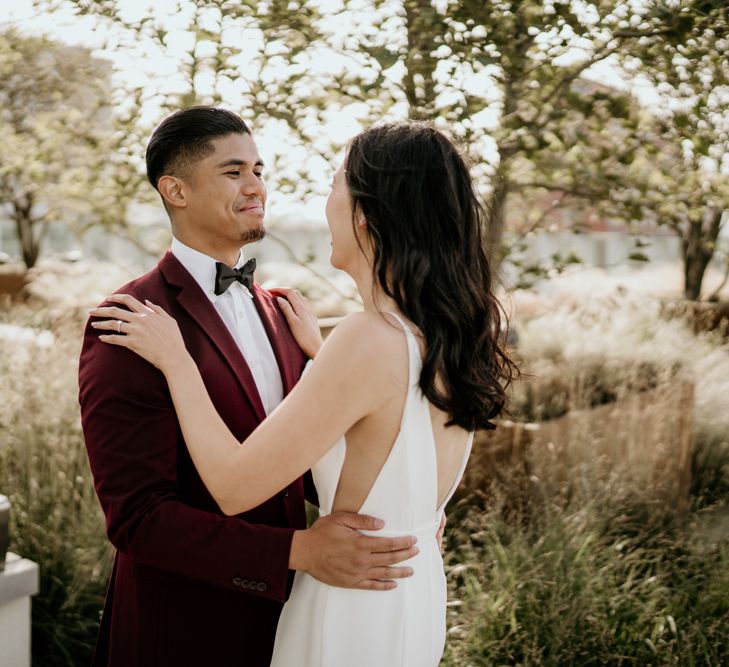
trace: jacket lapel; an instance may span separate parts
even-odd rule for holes
[[[178,287],[180,290],[177,296],[177,302],[206,334],[225,359],[238,380],[259,421],[265,419],[266,414],[252,374],[238,346],[212,304],[197,283],[171,252],[167,252],[159,264],[160,270],[169,284]]]
[[[283,315],[277,311],[277,307],[271,298],[258,284],[254,283],[252,291],[255,305],[265,329],[276,359],[281,375],[284,395],[288,394],[299,379],[300,371],[296,373],[291,353],[291,346],[295,344],[287,324]]]

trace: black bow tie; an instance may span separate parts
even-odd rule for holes
[[[256,262],[255,258],[247,261],[241,269],[232,268],[220,262],[216,262],[215,295],[221,295],[236,281],[240,283],[250,291],[253,285],[254,279],[253,275],[256,267]]]

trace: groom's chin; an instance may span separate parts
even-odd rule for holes
[[[245,231],[241,233],[240,241],[244,244],[260,241],[264,239],[266,235],[266,231],[261,222],[261,226],[259,228],[251,229]]]

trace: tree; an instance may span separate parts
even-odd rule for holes
[[[619,199],[627,218],[640,216],[670,227],[681,241],[684,270],[684,298],[692,300],[700,299],[705,271],[717,252],[719,236],[729,210],[729,62],[725,56],[729,47],[729,6],[717,0],[686,2],[682,18],[688,23],[687,38],[678,44],[668,40],[643,45],[638,55],[626,58],[624,62],[653,83],[661,98],[658,114],[643,117],[631,126],[629,140],[636,144],[635,159],[626,170],[626,177],[635,185]]]
[[[344,72],[333,79],[343,103],[366,103],[369,111],[365,123],[398,113],[414,119],[430,119],[459,138],[468,151],[480,183],[487,216],[487,246],[495,265],[509,252],[503,240],[508,211],[518,206],[533,209],[541,190],[553,191],[556,208],[583,205],[586,198],[603,190],[602,184],[583,179],[582,187],[565,188],[565,183],[554,175],[552,166],[568,152],[592,140],[593,134],[580,129],[599,120],[605,132],[615,118],[626,116],[628,103],[624,92],[586,85],[583,76],[597,63],[634,49],[640,40],[685,40],[686,27],[639,4],[609,0],[575,3],[568,0],[495,2],[464,0],[436,3],[429,0],[404,0],[398,3],[372,2],[368,8],[370,29],[361,30],[362,21],[351,20],[352,31],[329,38],[328,48],[348,51],[357,62],[360,75]],[[526,216],[538,222],[544,219],[539,210]],[[573,258],[556,258],[560,264]]]
[[[314,2],[280,0],[264,3],[203,0],[180,2],[174,11],[186,20],[186,28],[172,36],[160,11],[131,19],[114,0],[91,4],[85,0],[46,0],[45,5],[70,4],[80,13],[93,13],[125,29],[135,42],[163,51],[169,43],[184,36],[190,45],[180,65],[184,80],[174,96],[166,95],[175,105],[205,102],[239,106],[245,119],[254,120],[257,134],[267,127],[288,134],[289,146],[279,155],[272,189],[305,197],[321,190],[320,180],[347,139],[333,129],[339,117],[355,118],[359,128],[381,119],[427,119],[449,132],[465,146],[477,177],[487,214],[487,245],[495,265],[509,252],[503,237],[508,211],[528,207],[547,189],[559,208],[607,193],[603,171],[588,163],[588,174],[575,183],[579,164],[565,168],[564,156],[587,154],[596,131],[608,139],[615,120],[626,117],[630,103],[625,92],[585,86],[583,76],[600,61],[634,52],[641,44],[684,44],[695,21],[671,10],[658,11],[666,2],[628,3],[611,0],[593,0],[577,3],[567,0],[523,0],[484,2],[480,0],[370,0],[363,2],[344,1],[339,11],[323,15]],[[629,163],[633,156],[627,152],[618,158]],[[571,184],[562,177],[569,171]],[[556,175],[554,165],[564,165]],[[541,215],[525,216],[538,221]]]
[[[649,14],[672,26],[675,32],[640,41],[632,51],[620,53],[625,79],[639,77],[650,83],[657,101],[650,109],[643,108],[629,95],[608,97],[597,87],[584,122],[573,128],[572,133],[582,135],[565,153],[545,163],[553,174],[553,183],[561,183],[561,188],[597,205],[604,214],[635,226],[646,222],[669,227],[681,241],[684,270],[684,297],[693,300],[700,298],[703,279],[707,266],[717,252],[719,237],[729,206],[729,64],[724,56],[729,43],[729,10],[719,2],[681,2],[667,14],[664,2],[653,2],[646,6]],[[637,260],[647,259],[639,249],[630,256]]]
[[[86,0],[38,0],[38,5],[50,13],[63,7],[72,9],[79,15],[92,15],[114,30],[115,49],[125,49],[139,63],[140,71],[150,79],[145,86],[134,85],[133,91],[147,115],[158,118],[177,109],[198,104],[223,105],[237,109],[243,119],[254,125],[257,133],[267,127],[288,127],[289,148],[280,158],[286,163],[291,151],[301,147],[301,141],[307,139],[304,129],[324,95],[309,73],[312,49],[322,39],[316,23],[321,17],[311,3],[279,0],[263,3],[252,0],[182,0],[173,6],[160,6],[140,15],[129,13],[124,3],[113,0],[90,2]],[[153,71],[144,71],[144,61],[149,54],[155,53],[154,63],[163,61],[171,45],[182,42],[187,45],[174,64],[179,73],[171,87],[166,78]],[[286,192],[309,192],[310,178],[296,178],[296,168],[279,170],[281,176],[273,175],[274,185]],[[137,155],[143,155],[144,143],[142,138],[135,147]],[[142,126],[135,134],[140,136],[152,129]]]
[[[726,220],[725,212],[729,211],[729,164],[726,157],[729,146],[726,130],[721,129],[728,119],[711,111],[711,105],[700,101],[684,109],[676,109],[658,117],[643,118],[636,128],[637,137],[646,142],[636,149],[636,159],[624,170],[633,186],[615,192],[609,207],[627,220],[651,220],[660,225],[667,225],[681,241],[684,281],[684,299],[700,300],[705,272],[710,262],[717,252],[720,232]]]
[[[87,49],[64,45],[42,37],[26,37],[13,29],[0,34],[0,146],[0,203],[5,205],[14,224],[26,267],[33,267],[38,259],[44,238],[52,224],[59,222],[75,224],[96,218],[107,203],[105,180],[112,168],[108,156],[114,152],[109,144],[110,114],[106,102],[110,85],[110,70],[106,62],[91,57]]]

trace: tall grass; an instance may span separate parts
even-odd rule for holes
[[[536,466],[519,466],[519,457],[475,456],[471,463],[490,465],[492,469],[470,471],[470,480],[482,478],[482,487],[472,484],[449,511],[446,560],[450,590],[449,639],[443,666],[724,665],[729,663],[729,345],[718,336],[695,336],[683,322],[660,319],[658,302],[627,297],[559,307],[517,325],[524,369],[533,375],[514,390],[512,410],[520,419],[553,420],[545,426],[556,452],[570,455],[538,460]],[[630,457],[612,456],[610,474],[600,480],[585,471],[599,466],[604,443],[612,439],[629,453],[664,445],[682,410],[693,410],[693,448],[688,503],[665,502],[664,480],[640,474]],[[658,392],[692,383],[694,403],[684,407],[682,395],[671,396],[648,415],[630,393],[657,388]],[[629,399],[622,412],[593,406]],[[552,425],[565,424],[566,414],[581,428],[563,430]],[[586,423],[596,415],[609,420],[603,425]]]
[[[80,335],[77,322],[66,320],[56,330],[70,332],[50,347],[6,341],[0,342],[0,369],[2,400],[0,404],[0,489],[11,501],[10,549],[37,562],[40,567],[40,590],[32,605],[32,644],[33,664],[39,666],[65,666],[89,664],[112,560],[112,550],[105,539],[103,518],[94,490],[80,428],[76,387],[77,364]]]
[[[539,317],[518,321],[519,353],[533,378],[519,387],[512,406],[520,418],[558,421],[573,412],[625,399],[636,393],[685,381],[694,384],[694,444],[689,505],[680,507],[661,501],[661,496],[618,469],[588,493],[566,493],[527,471],[516,478],[508,466],[484,488],[473,490],[449,509],[445,557],[450,588],[449,637],[444,666],[479,665],[729,665],[729,365],[729,347],[716,337],[695,335],[681,322],[661,320],[658,306],[646,298],[635,301],[627,298],[545,310]],[[11,549],[40,563],[41,591],[33,600],[33,664],[66,666],[87,664],[95,638],[112,556],[87,464],[78,417],[76,378],[83,312],[0,305],[0,320],[51,331],[55,337],[51,346],[0,340],[0,492],[10,496],[12,504]],[[567,484],[581,483],[581,466],[595,448],[595,442],[573,430],[570,441],[576,468],[565,468]],[[635,429],[625,421],[614,432],[635,436]]]
[[[463,505],[451,513],[447,557],[450,590],[449,639],[443,666],[539,665],[559,667],[598,665],[729,665],[729,513],[713,513],[710,517],[681,519],[669,507],[603,498],[586,507],[554,510],[545,504],[525,522],[493,505],[486,513]]]

